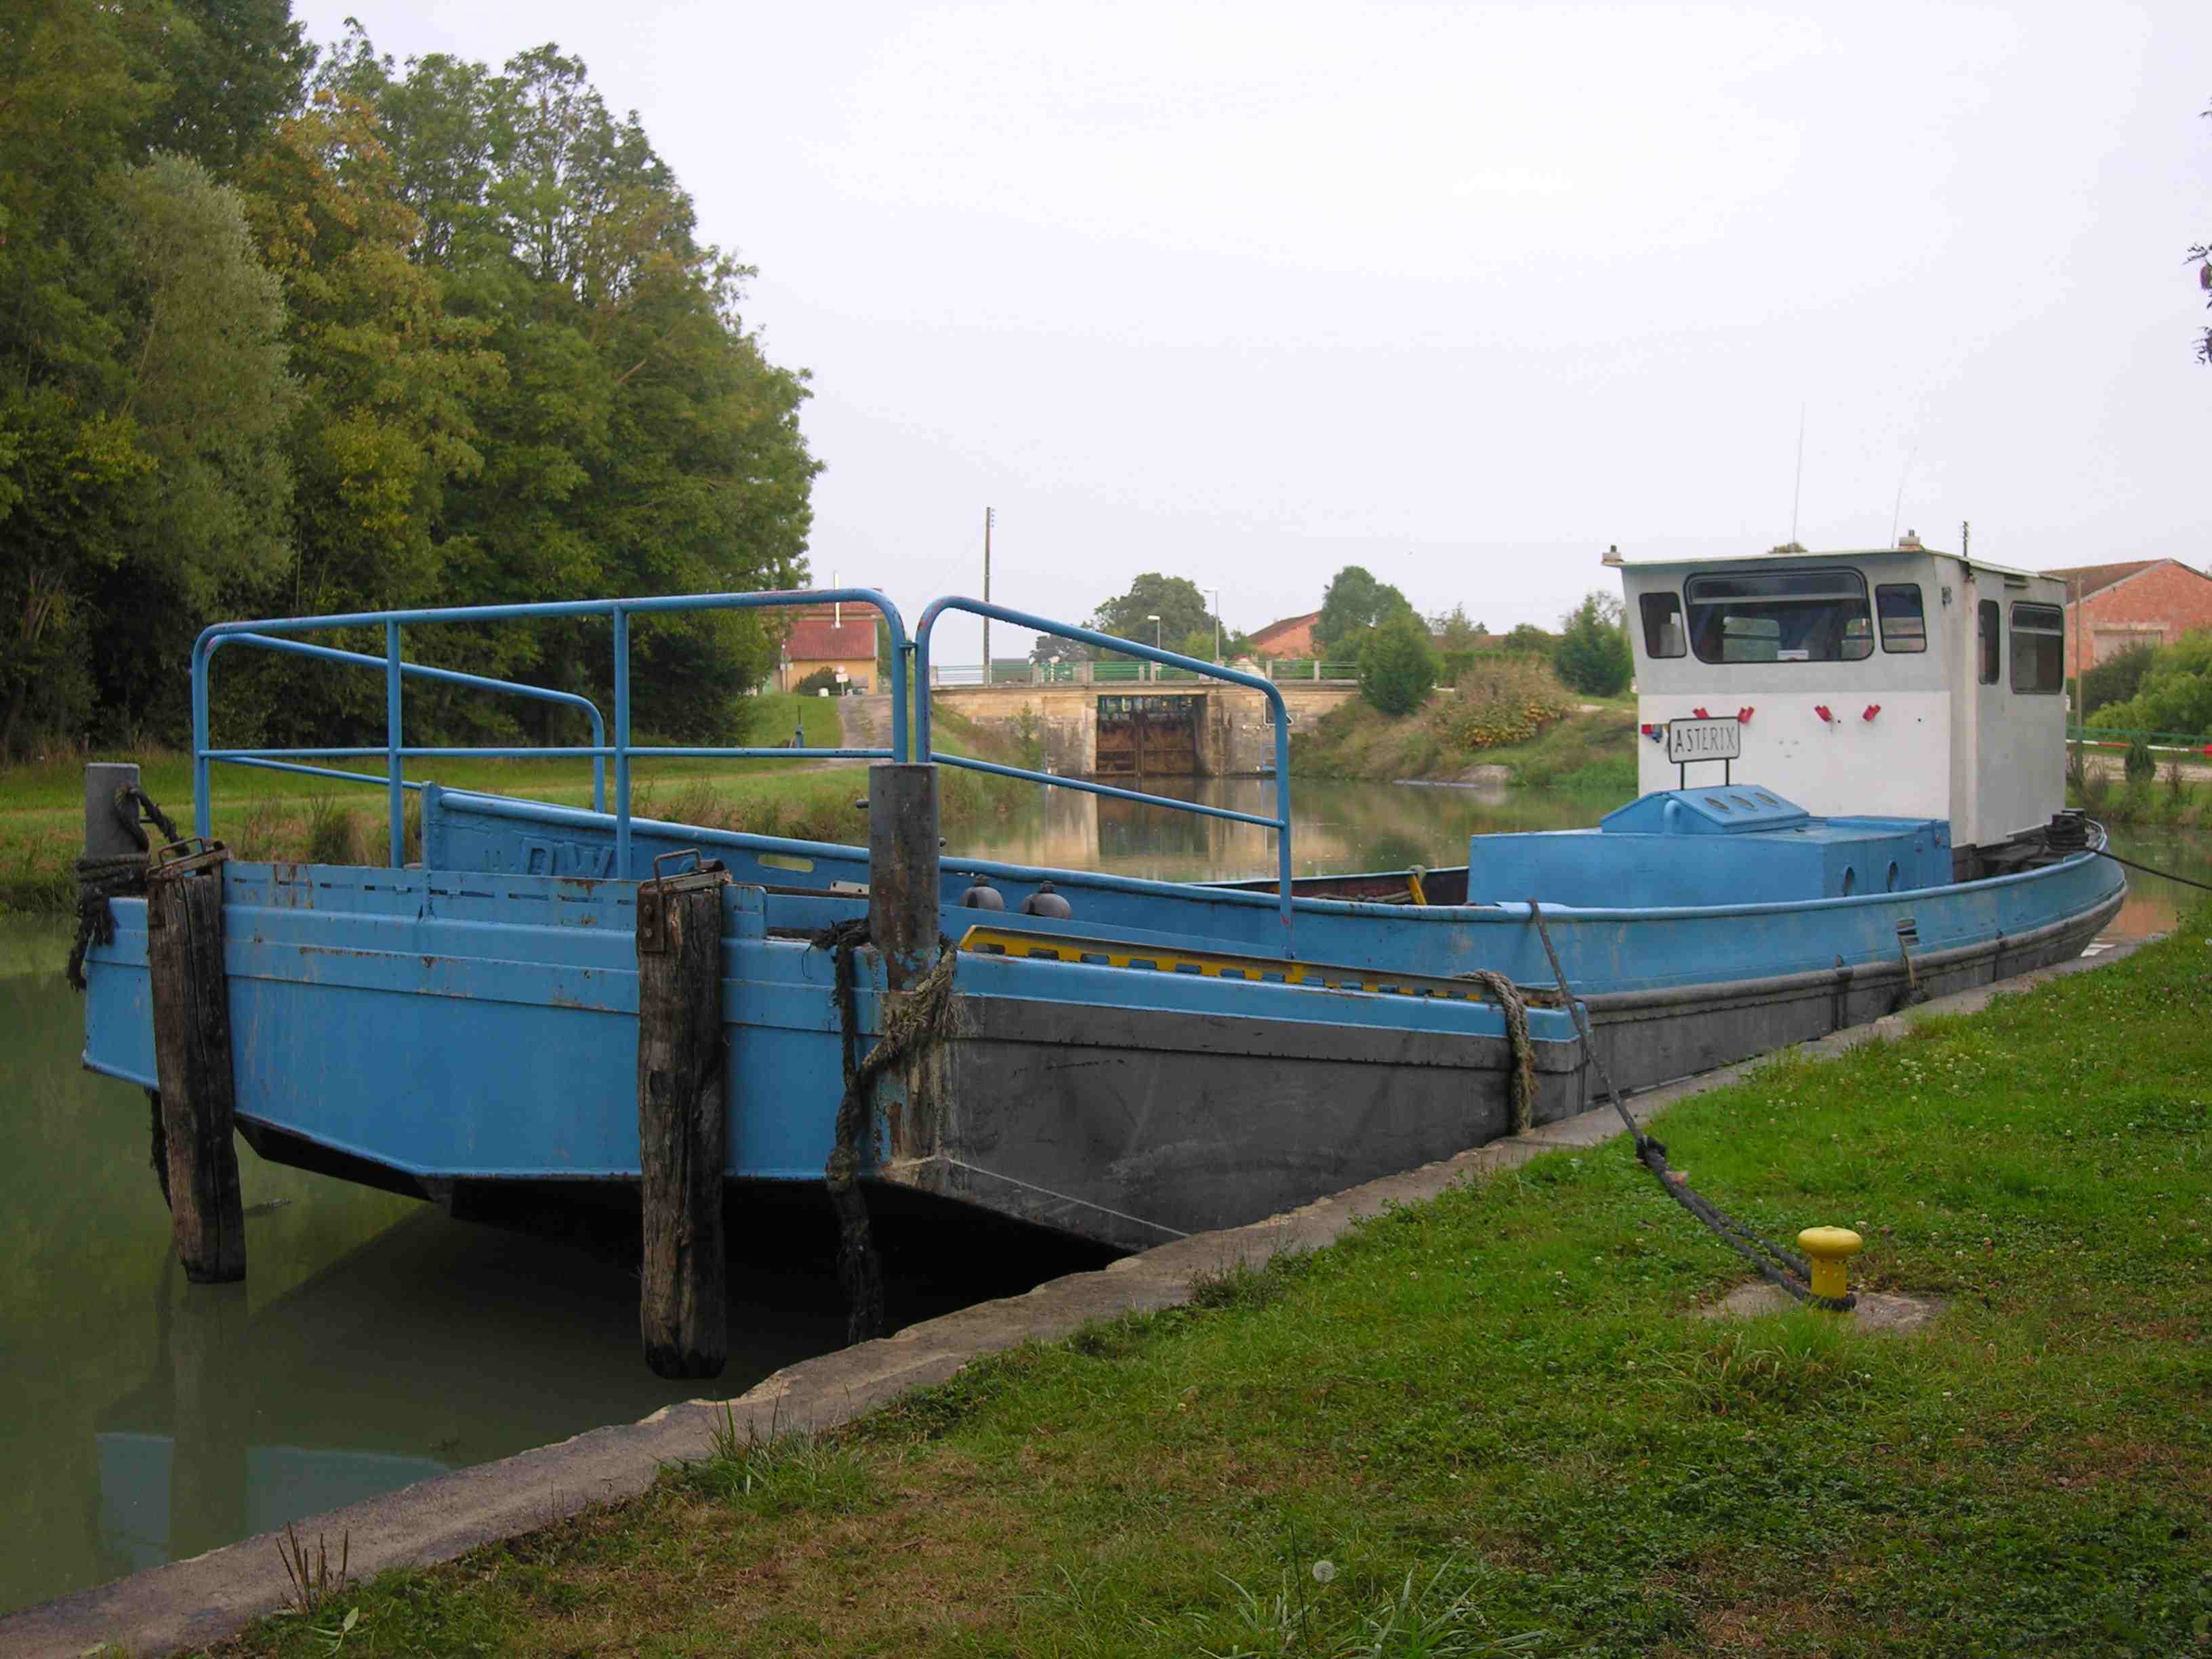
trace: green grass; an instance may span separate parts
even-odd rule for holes
[[[864,838],[865,826],[853,803],[866,792],[857,767],[769,759],[645,761],[633,766],[633,811],[642,816],[809,839],[854,843]],[[319,780],[256,769],[216,767],[213,832],[245,859],[297,858],[322,862],[383,861],[390,838],[381,786]],[[0,770],[0,910],[60,911],[75,901],[70,866],[82,842],[82,763],[72,760]],[[415,762],[407,774],[451,787],[516,795],[567,805],[588,805],[592,798],[589,760],[444,760]],[[766,692],[756,699],[757,741],[780,741],[803,718],[809,747],[839,747],[842,726],[837,700]],[[1006,812],[1028,786],[947,768],[940,773],[940,811],[948,827]],[[94,757],[137,760],[147,790],[188,833],[192,816],[190,757],[165,753]],[[937,712],[938,747],[1006,762],[1006,745],[950,710]]]
[[[389,1573],[331,1605],[361,1613],[345,1650],[365,1654],[778,1653],[975,1655],[1391,1654],[2170,1655],[2204,1651],[2212,1632],[2212,911],[2124,961],[1824,1063],[1785,1057],[1668,1113],[1658,1129],[1700,1189],[1770,1233],[1838,1221],[1867,1235],[1855,1282],[1949,1301],[1928,1332],[1881,1338],[1808,1311],[1727,1323],[1698,1314],[1745,1277],[1738,1262],[1663,1196],[1619,1144],[1547,1158],[1373,1219],[1328,1249],[1218,1274],[1186,1308],[1094,1324],[1067,1342],[1015,1349],[831,1436],[709,1447],[645,1495],[433,1570]],[[230,1651],[319,1656],[331,1642],[299,1620],[259,1626]]]
[[[1526,743],[1475,750],[1455,750],[1441,742],[1424,712],[1393,719],[1361,702],[1349,703],[1325,716],[1317,732],[1293,737],[1293,774],[1382,781],[1456,779],[1475,767],[1502,763],[1510,769],[1515,785],[1632,796],[1637,782],[1635,699],[1577,699],[1596,707],[1570,713]]]

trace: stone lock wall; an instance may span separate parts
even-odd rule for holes
[[[1098,696],[1150,692],[1151,685],[1116,684],[1102,688],[1086,685],[938,687],[934,696],[977,724],[1011,735],[1019,732],[1024,708],[1036,719],[1048,770],[1080,775],[1096,770]],[[1156,688],[1162,694],[1192,695],[1205,704],[1198,723],[1198,767],[1206,775],[1253,775],[1270,769],[1274,761],[1274,733],[1264,694],[1237,686],[1174,682]],[[1293,732],[1310,729],[1324,714],[1358,696],[1356,685],[1292,683],[1281,685]]]

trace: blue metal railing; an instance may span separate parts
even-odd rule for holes
[[[1289,787],[1289,719],[1280,691],[1267,678],[972,599],[957,597],[937,599],[924,612],[914,636],[915,693],[915,749],[920,757],[931,762],[1273,829],[1277,837],[1279,901],[1285,956],[1292,956],[1291,826]],[[1274,719],[1276,816],[1269,817],[934,750],[931,745],[929,642],[937,618],[951,611],[995,619],[1058,637],[1079,641],[1260,691],[1269,701]]]
[[[909,647],[902,618],[888,598],[874,589],[843,588],[420,609],[228,623],[209,627],[197,640],[191,661],[195,829],[201,836],[211,835],[210,766],[216,762],[386,784],[392,866],[404,863],[404,792],[403,761],[425,757],[528,758],[592,757],[597,810],[605,811],[604,762],[614,760],[617,870],[626,876],[630,864],[630,762],[635,756],[673,758],[849,758],[906,760],[908,752],[906,678]],[[698,611],[783,607],[836,601],[872,605],[885,618],[891,637],[892,738],[890,749],[829,749],[636,745],[630,743],[629,620],[634,616]],[[386,742],[381,747],[214,749],[210,739],[212,659],[222,645],[241,641],[325,659],[383,666],[386,676]],[[423,624],[604,616],[610,619],[613,656],[614,734],[611,744],[596,706],[574,695],[406,662],[401,657],[402,629]],[[403,680],[408,674],[449,684],[580,705],[591,713],[594,741],[588,746],[409,746],[402,740]],[[270,636],[381,625],[386,647],[381,658]],[[386,761],[383,775],[301,764],[301,761],[379,756]]]
[[[422,665],[402,662],[400,673],[434,682],[499,691],[584,711],[591,724],[594,750],[606,749],[605,720],[597,705],[580,695]],[[246,644],[283,653],[385,669],[387,665],[385,657],[308,644],[303,641],[256,633],[224,634],[208,649],[210,660],[216,645]],[[243,766],[371,783],[386,781],[376,775],[289,763],[254,751],[226,750],[209,756]],[[595,811],[605,811],[605,761],[604,754],[593,754],[593,803]],[[362,754],[385,754],[384,749],[350,751]],[[404,781],[404,787],[420,789],[420,782]],[[316,751],[294,750],[276,752],[308,753]],[[200,834],[207,834],[204,820],[198,827]],[[327,757],[341,751],[319,751]]]

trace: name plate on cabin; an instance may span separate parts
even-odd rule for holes
[[[1667,753],[1668,762],[1675,763],[1711,760],[1731,760],[1741,757],[1742,725],[1735,718],[1716,719],[1676,719],[1667,723]]]

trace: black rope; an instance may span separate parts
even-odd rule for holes
[[[149,1103],[150,1134],[149,1162],[157,1179],[165,1206],[173,1208],[169,1174],[167,1159],[167,1146],[161,1097],[157,1089],[145,1090]]]
[[[161,831],[166,844],[177,839],[175,824],[143,788],[134,785],[117,789],[112,802],[118,822],[137,846],[134,853],[76,860],[72,866],[78,889],[76,905],[77,925],[65,969],[67,981],[80,994],[88,988],[82,965],[92,944],[112,945],[114,935],[112,915],[108,902],[111,897],[135,896],[144,893],[150,848],[143,824],[150,823]]]
[[[813,936],[811,945],[832,951],[835,995],[840,1020],[843,1089],[836,1119],[833,1146],[824,1169],[825,1192],[838,1218],[840,1238],[838,1275],[848,1308],[848,1345],[872,1339],[882,1333],[884,1310],[882,1272],[866,1200],[857,1184],[861,1133],[872,1112],[872,1076],[863,1081],[854,980],[854,951],[869,936],[866,919],[854,918],[833,925]]]
[[[1668,1195],[1765,1277],[1801,1303],[1829,1311],[1847,1311],[1856,1305],[1856,1292],[1835,1299],[1814,1294],[1809,1285],[1810,1268],[1803,1258],[1769,1241],[1697,1194],[1668,1164],[1665,1145],[1644,1132],[1629,1113],[1595,1047],[1583,1004],[1572,994],[1537,901],[1528,900],[1530,915],[1559,986],[1561,1000],[1571,1012],[1587,1054],[1597,1070],[1607,1096],[1632,1139],[1636,1157],[1651,1173]]]
[[[2100,848],[2096,850],[2100,855],[2124,866],[2203,890],[2212,891],[2212,884],[2160,869],[2124,858]]]

